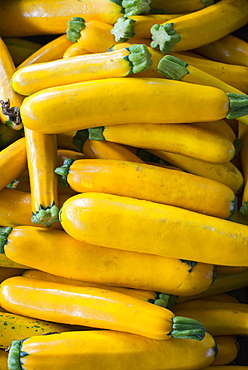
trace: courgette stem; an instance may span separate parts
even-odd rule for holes
[[[89,138],[90,140],[101,141],[105,141],[104,135],[103,134],[105,127],[103,126],[98,126],[100,127],[96,127],[90,128],[88,130],[89,134]]]
[[[151,0],[122,0],[121,5],[124,11],[124,14],[127,16],[136,15],[145,14],[149,13],[150,9]]]
[[[188,74],[189,72],[187,68],[188,64],[182,60],[173,56],[169,55],[165,55],[165,56],[161,58],[157,66],[158,71],[163,77],[174,80],[181,80],[184,76]]]
[[[148,69],[152,64],[152,60],[151,58],[152,56],[150,52],[146,46],[142,44],[133,44],[135,45],[131,45],[128,49],[130,53],[128,57],[128,59],[131,65],[130,73],[137,73],[142,72]]]
[[[9,128],[15,130],[21,130],[23,127],[19,112],[19,108],[17,107],[11,107],[10,105],[10,101],[9,99],[6,101],[0,100],[1,110],[2,108],[2,113],[8,117],[8,122],[7,120],[4,124]]]
[[[167,54],[171,53],[172,49],[175,44],[181,40],[181,36],[174,30],[174,24],[172,23],[167,23],[165,24],[161,24],[163,25],[156,24],[152,26],[150,32],[151,30],[152,41],[150,45],[153,48],[159,48],[162,53]]]
[[[115,37],[115,41],[118,42],[125,42],[135,36],[134,30],[134,26],[135,20],[122,16],[124,17],[120,17],[114,25],[113,30],[112,28],[111,32]]]
[[[172,320],[172,331],[169,333],[175,338],[188,339],[192,339],[200,341],[205,337],[206,330],[204,326],[199,322],[196,320],[186,317],[179,316],[175,316]]]
[[[55,205],[54,201],[49,207],[45,208],[41,205],[40,204],[39,210],[35,213],[32,214],[31,221],[35,224],[42,224],[46,226],[46,227],[50,227],[54,222],[59,222],[59,208]]]
[[[248,114],[248,96],[243,94],[227,93],[226,94],[229,100],[229,110],[227,116],[226,114],[226,118],[231,119],[236,119],[236,118],[244,116]]]
[[[65,37],[69,40],[75,43],[80,37],[81,30],[82,31],[85,27],[85,22],[84,18],[80,17],[73,17],[68,23],[68,27],[66,31],[67,36]]]
[[[9,349],[8,360],[8,369],[11,370],[22,370],[20,359],[21,352],[22,342],[21,340],[14,340],[11,345]]]
[[[10,227],[0,227],[0,254],[4,254],[4,247],[7,242],[8,237],[13,228],[9,226]]]
[[[59,174],[59,184],[60,186],[69,188],[70,186],[68,182],[67,183],[67,178],[70,166],[71,166],[74,161],[73,159],[67,158],[66,158],[63,163],[61,167],[57,167],[54,171],[58,176]]]
[[[80,152],[82,153],[83,151],[83,147],[85,142],[88,138],[89,134],[87,129],[82,129],[84,130],[78,130],[74,136],[73,135],[72,142],[79,151]]]

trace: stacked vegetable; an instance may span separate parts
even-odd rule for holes
[[[147,370],[225,368],[240,369],[234,362],[239,353],[237,338],[248,336],[248,305],[226,293],[248,286],[248,176],[247,153],[248,128],[247,42],[232,34],[248,23],[248,0],[176,0],[70,1],[57,0],[52,2],[5,0],[0,5],[1,134],[0,149],[0,282],[0,368],[13,370],[38,369],[109,369],[126,370],[140,368]],[[24,38],[25,36],[50,35],[52,39],[41,45]],[[11,20],[14,13],[16,18],[15,26]]]

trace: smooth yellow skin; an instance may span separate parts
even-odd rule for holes
[[[40,205],[45,209],[50,207],[53,204],[58,207],[58,179],[54,172],[57,164],[57,139],[56,135],[44,135],[25,128],[25,139],[27,152],[28,168],[30,181],[31,203],[32,213],[35,214],[40,211]]]
[[[0,191],[7,185],[14,180],[24,172],[27,168],[27,155],[25,139],[26,138],[22,137],[15,141],[4,149],[0,151],[0,170],[2,174],[0,177]]]
[[[22,344],[21,350],[29,354],[21,359],[23,370],[31,369],[44,370],[50,369],[59,370],[66,370],[72,366],[76,369],[81,370],[92,370],[96,368],[100,370],[122,370],[131,369],[138,366],[144,370],[157,369],[161,369],[161,363],[164,370],[174,369],[181,370],[197,370],[205,366],[210,365],[215,356],[215,341],[213,337],[207,333],[202,341],[170,338],[172,340],[160,341],[156,341],[136,335],[106,330],[81,331],[32,337],[25,340]]]
[[[6,102],[9,98],[10,102],[10,107],[20,107],[24,97],[18,94],[11,88],[10,81],[11,77],[16,69],[12,58],[7,46],[0,36],[0,77],[1,75],[0,84],[0,100]],[[18,130],[22,128],[22,124],[16,124],[11,121],[7,115],[3,114],[2,110],[2,106],[0,104],[0,121],[2,122],[11,128]]]
[[[31,207],[31,196],[30,192],[28,192],[7,188],[3,188],[0,192],[0,226],[9,226],[13,227],[19,225],[28,225],[32,226],[31,217],[32,212]],[[60,194],[59,199],[59,208],[63,203],[69,196],[65,194]],[[61,226],[59,222],[52,224],[51,228],[61,229]]]
[[[13,261],[8,258],[3,254],[1,254],[0,257],[0,266],[1,270],[2,268],[21,269],[28,268],[30,267],[20,264],[19,264]]]
[[[169,0],[152,0],[151,4],[151,8],[155,8],[162,9],[167,13],[185,12],[191,12],[199,10],[205,7],[205,4],[200,0],[174,0],[173,2]]]
[[[201,46],[215,41],[229,34],[246,25],[248,16],[248,4],[246,0],[224,0],[195,12],[190,12],[190,13],[161,24],[173,23],[173,29],[181,36],[181,40],[176,43],[172,48],[172,52],[195,49]],[[205,32],[207,28],[208,32]]]
[[[205,291],[199,294],[193,295],[191,297],[187,296],[187,297],[180,296],[177,301],[179,303],[189,300],[194,299],[200,299],[212,296],[218,294],[220,294],[234,290],[246,287],[248,283],[248,270],[246,270],[239,273],[219,274],[217,274],[217,276],[212,285]]]
[[[3,308],[14,313],[43,320],[74,325],[80,325],[94,328],[115,330],[130,333],[136,334],[157,340],[168,340],[172,338],[171,334],[174,315],[170,310],[121,293],[99,288],[91,287],[85,287],[42,280],[27,278],[19,276],[9,278],[1,283],[0,292],[0,303]]]
[[[62,35],[47,43],[35,52],[32,54],[20,64],[17,68],[18,69],[37,63],[42,63],[60,59],[62,58],[64,53],[73,43],[67,39],[67,35],[66,35],[63,30],[63,35]]]
[[[85,28],[83,28],[77,41],[84,49],[88,50],[93,53],[106,52],[110,47],[116,43],[114,35],[111,32],[113,26],[104,22],[96,20],[92,20],[85,22]]]
[[[25,270],[20,268],[5,267],[1,266],[0,267],[0,282],[1,282],[6,279],[13,276],[21,275]]]
[[[100,284],[161,292],[178,295],[190,295],[199,293],[208,289],[211,285],[213,281],[215,273],[214,269],[212,265],[198,263],[191,269],[188,264],[177,259],[169,258],[143,253],[137,253],[116,249],[104,248],[94,245],[90,245],[70,237],[66,232],[58,230],[26,226],[15,227],[8,236],[8,242],[4,247],[6,256],[17,263],[25,263],[32,268],[66,278]]]
[[[190,125],[213,131],[227,138],[228,139],[233,143],[234,142],[236,138],[236,134],[235,133],[229,124],[224,120],[217,120],[219,121],[205,122],[201,122],[191,123]]]
[[[187,82],[195,84],[202,84],[205,86],[209,86],[218,88],[222,90],[226,93],[230,93],[241,94],[245,95],[244,92],[230,85],[210,74],[192,65],[187,65],[187,67],[188,73],[180,80]],[[248,125],[248,115],[243,115],[245,116],[239,117],[239,121],[247,125]],[[183,61],[183,56],[182,59]]]
[[[8,358],[8,352],[4,350],[0,350],[0,366],[1,370],[8,370],[7,360]]]
[[[183,54],[179,53],[172,53],[172,55],[180,59],[182,59],[189,64],[205,72],[234,87],[235,88],[240,90],[240,93],[248,93],[248,85],[247,81],[248,77],[248,66],[240,66],[232,64],[221,62],[214,61],[209,59],[194,57]]]
[[[0,331],[2,335],[0,337],[0,348],[7,349],[11,344],[13,340],[19,339],[23,339],[31,336],[38,335],[43,335],[47,333],[56,332],[63,332],[71,330],[68,327],[51,322],[34,319],[21,315],[16,315],[11,313],[5,312],[0,312]]]
[[[59,276],[47,273],[43,271],[33,269],[33,270],[23,270],[22,276],[25,277],[43,280],[48,281],[57,282],[65,284],[69,284],[76,285],[84,287],[93,287],[115,291],[120,293],[129,295],[143,300],[148,301],[149,299],[154,300],[157,298],[157,294],[153,291],[133,289],[121,287],[117,287],[108,285],[100,284],[89,282],[81,281],[73,279],[66,278]]]
[[[177,171],[162,167],[145,164],[138,164],[134,162],[106,159],[84,159],[80,160],[75,160],[69,168],[67,178],[68,183],[72,189],[79,193],[83,193],[88,191],[114,194],[122,196],[127,196],[175,206],[210,215],[222,218],[228,218],[234,209],[235,195],[231,189],[224,185],[208,179],[181,171]]]
[[[36,51],[42,47],[42,44],[22,38],[18,37],[12,38],[8,37],[10,38],[4,38],[4,41],[7,46],[12,58],[15,65],[17,66],[20,64],[31,55]]]
[[[248,66],[248,43],[245,41],[231,34],[230,34],[212,43],[203,46],[194,50],[199,54],[211,59],[221,62],[229,64]]]
[[[248,150],[247,143],[248,145],[248,130],[245,130],[247,131],[243,133],[241,137],[241,141],[242,145],[240,152],[241,165],[242,171],[244,178],[244,187],[242,195],[242,207],[245,203],[247,206],[248,198],[248,164],[247,160]],[[247,212],[246,212],[242,214],[247,217]]]
[[[248,369],[248,366],[240,365],[228,365],[224,366],[226,365],[221,366],[217,365],[211,365],[208,367],[201,370],[207,370],[205,369],[212,370],[243,370]]]
[[[14,73],[11,79],[11,87],[17,92],[22,95],[30,95],[34,93],[47,88],[65,85],[85,81],[105,78],[120,77],[124,77],[128,75],[132,69],[132,65],[128,59],[127,59],[130,54],[129,50],[125,48],[117,51],[100,53],[86,54],[74,57],[47,62],[34,64],[18,70]]]
[[[127,78],[113,78],[88,81],[47,89],[36,93],[29,97],[25,98],[20,110],[21,116],[24,126],[41,133],[59,133],[92,127],[126,123],[172,123],[195,122],[199,121],[199,112],[201,112],[201,121],[212,121],[225,118],[229,109],[229,100],[226,94],[217,88],[178,81],[167,80],[162,78],[140,78],[131,77]],[[180,109],[177,108],[180,101]]]
[[[67,48],[63,55],[63,58],[68,58],[80,55],[89,54],[91,54],[91,52],[81,47],[81,45],[77,42],[75,43],[74,43]]]
[[[126,147],[122,145],[115,143],[104,141],[98,141],[86,139],[82,149],[84,154],[87,158],[96,159],[106,159],[121,160],[141,163],[145,163],[138,156]]]
[[[183,15],[182,12],[181,13],[175,14],[155,14],[139,15],[135,15],[129,16],[126,18],[134,20],[135,22],[133,25],[133,30],[136,37],[149,38],[151,38],[151,34],[150,29],[153,25],[159,23],[159,24],[178,17]]]
[[[239,349],[239,345],[237,341],[235,336],[232,336],[224,335],[222,336],[216,336],[214,337],[217,345],[218,351],[216,356],[213,362],[212,361],[212,365],[227,365],[229,364],[236,359]]]
[[[189,301],[176,304],[172,309],[175,314],[178,315],[187,316],[195,319],[201,322],[204,326],[208,332],[215,336],[220,335],[236,335],[247,336],[248,332],[247,315],[248,317],[248,304],[242,303],[231,303],[216,301],[209,301],[197,299],[194,299]]]
[[[237,194],[241,192],[244,183],[244,179],[242,174],[239,169],[230,162],[222,164],[215,164],[204,162],[200,160],[169,152],[156,150],[148,150],[152,153],[160,158],[165,160],[172,164],[181,168],[184,170],[197,175],[217,181],[229,187]]]
[[[132,123],[134,124],[109,125],[104,128],[103,135],[105,140],[121,144],[128,145],[140,148],[149,149],[161,150],[183,155],[210,163],[225,163],[231,160],[235,154],[235,148],[233,144],[230,140],[215,132],[185,124],[176,125],[164,124]]]
[[[4,37],[18,37],[49,34],[51,35],[64,33],[67,27],[68,21],[75,16],[83,16],[84,20],[96,19],[103,22],[113,24],[117,21],[118,17],[122,16],[122,7],[111,1],[107,0],[94,1],[90,0],[84,0],[83,3],[77,0],[71,0],[69,4],[67,0],[60,0],[55,2],[52,0],[45,1],[41,3],[39,0],[35,0],[31,2],[28,0],[4,0],[1,1],[0,16],[0,34]],[[13,25],[13,15],[15,13],[15,21]]]
[[[177,207],[128,197],[92,192],[73,196],[64,203],[60,211],[60,219],[62,226],[67,233],[78,240],[100,246],[153,254],[174,258],[178,258],[207,263],[235,266],[248,266],[248,233],[247,226],[218,218],[202,214]],[[128,239],[126,236],[128,229]]]

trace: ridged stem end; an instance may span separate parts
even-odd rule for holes
[[[105,141],[105,139],[103,133],[103,132],[105,128],[104,126],[98,126],[100,127],[89,128],[88,130],[89,134],[89,138],[90,140],[101,141]]]
[[[116,42],[125,42],[135,36],[134,30],[134,26],[135,20],[127,18],[128,17],[122,16],[124,17],[120,17],[114,25],[113,30],[112,28],[111,32],[114,36]]]
[[[169,55],[165,55],[165,56],[161,58],[158,64],[157,69],[160,74],[164,77],[168,79],[177,80],[181,80],[185,75],[189,73],[187,67],[188,64],[182,60],[173,56]]]
[[[73,159],[68,158],[66,159],[65,159],[61,167],[57,167],[54,171],[59,177],[59,184],[60,186],[69,188],[70,187],[68,182],[67,181],[68,172],[70,167],[74,161]]]
[[[131,45],[129,48],[130,53],[127,59],[131,62],[132,68],[131,72],[133,73],[137,73],[142,72],[148,69],[152,64],[152,60],[151,58],[152,56],[150,52],[146,46],[142,44],[134,44],[136,45]]]
[[[148,14],[150,10],[150,8],[151,0],[122,0],[122,1],[121,5],[124,10],[125,15],[127,16],[144,14]]]
[[[46,226],[46,227],[50,227],[53,223],[58,222],[59,222],[59,210],[57,206],[53,203],[50,207],[45,208],[41,205],[40,204],[40,209],[35,213],[33,213],[31,219],[32,223],[37,224],[42,224]]]
[[[172,49],[175,44],[181,40],[181,36],[174,30],[174,24],[172,23],[166,23],[161,25],[157,24],[153,25],[151,28],[152,41],[150,45],[151,45],[152,48],[159,48],[162,53],[167,54],[171,53]]]
[[[68,27],[66,31],[67,37],[67,39],[75,43],[80,37],[80,33],[85,27],[85,20],[81,17],[73,17],[68,23]]]
[[[14,340],[11,345],[9,349],[8,358],[8,369],[11,370],[22,370],[21,364],[20,361],[20,356],[22,344],[22,341],[20,340]]]
[[[229,100],[229,110],[227,115],[226,118],[231,119],[233,119],[244,116],[248,114],[248,97],[247,95],[231,93],[228,93],[226,94]]]
[[[172,325],[172,330],[170,334],[175,338],[188,339],[193,339],[199,341],[203,340],[205,336],[206,330],[202,324],[196,320],[186,317],[179,316],[175,316],[172,320],[173,324]]]
[[[13,228],[9,226],[10,227],[0,227],[0,254],[4,254],[4,247],[7,242],[8,237]]]

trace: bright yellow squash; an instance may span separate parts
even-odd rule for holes
[[[100,193],[91,192],[73,196],[64,203],[60,210],[60,219],[62,226],[67,233],[78,240],[105,247],[114,248],[158,255],[174,258],[181,258],[200,262],[234,266],[248,266],[248,231],[247,226],[173,206],[134,198]]]
[[[202,128],[193,126],[189,124],[172,124],[134,123],[129,124],[111,125],[89,128],[89,139],[94,140],[106,140],[108,141],[139,148],[160,150],[187,156],[191,158],[195,158],[206,162],[215,163],[226,163],[233,159],[235,152],[235,147],[231,141],[219,133]]]
[[[150,54],[146,46],[140,44],[138,45],[131,45],[130,47],[110,52],[88,54],[66,59],[61,59],[53,61],[41,63],[37,63],[17,70],[12,76],[11,83],[12,88],[21,95],[30,95],[36,92],[47,88],[70,84],[85,81],[105,78],[118,77],[125,77],[132,73],[137,73],[147,69],[151,64]]]
[[[224,185],[215,181],[181,171],[177,171],[143,163],[138,164],[134,162],[106,159],[84,159],[80,160],[66,159],[61,167],[55,168],[55,173],[59,175],[61,185],[68,186],[77,192],[82,193],[89,191],[106,193],[132,197],[175,206],[210,215],[222,218],[228,218],[236,209],[236,197],[234,193],[231,189]]]
[[[168,258],[149,254],[132,252],[109,248],[104,248],[78,241],[63,231],[31,226],[23,226],[12,228],[1,228],[1,253],[5,253],[3,257],[16,263],[25,264],[35,269],[66,278],[93,283],[161,292],[178,295],[193,295],[207,290],[212,284],[216,276],[214,266],[210,264],[204,264],[180,259]]]
[[[12,341],[18,339],[22,339],[30,336],[47,334],[53,332],[61,332],[70,331],[69,326],[67,327],[63,325],[54,323],[52,322],[34,319],[26,316],[13,314],[8,312],[0,312],[0,348],[6,349],[10,346]]]
[[[25,98],[20,110],[20,113],[24,126],[41,133],[58,133],[94,127],[126,123],[175,123],[198,122],[200,116],[202,121],[212,121],[233,116],[229,98],[224,92],[217,88],[178,81],[173,81],[160,78],[140,78],[130,77],[128,78],[112,78],[89,81],[46,89]],[[180,109],[177,108],[180,101]]]
[[[159,47],[163,53],[168,54],[171,52],[185,50],[190,50],[215,41],[229,34],[246,25],[248,18],[248,4],[246,0],[221,0],[221,1],[197,11],[182,16],[168,21],[159,25],[159,23],[151,27],[152,41],[151,46],[155,48]]]
[[[0,290],[0,303],[3,308],[13,313],[48,321],[74,325],[79,325],[94,328],[114,330],[129,333],[137,334],[149,338],[157,340],[169,340],[173,337],[191,340],[193,339],[201,341],[205,335],[205,329],[199,322],[183,317],[176,317],[170,310],[121,293],[99,288],[91,287],[85,287],[42,280],[26,278],[21,276],[15,276],[7,279],[1,283]]]
[[[69,367],[73,367],[78,370],[93,370],[96,368],[99,370],[125,370],[135,368],[140,368],[144,370],[155,370],[161,368],[161,363],[164,370],[176,369],[177,370],[197,370],[212,363],[217,352],[216,344],[214,339],[210,334],[206,333],[205,337],[202,341],[174,339],[167,341],[156,341],[136,335],[106,330],[92,330],[90,331],[81,331],[47,335],[43,336],[36,336],[20,341],[19,340],[12,342],[9,357],[9,366],[17,366],[8,368],[11,370],[26,370],[30,369],[43,370],[68,370]]]

